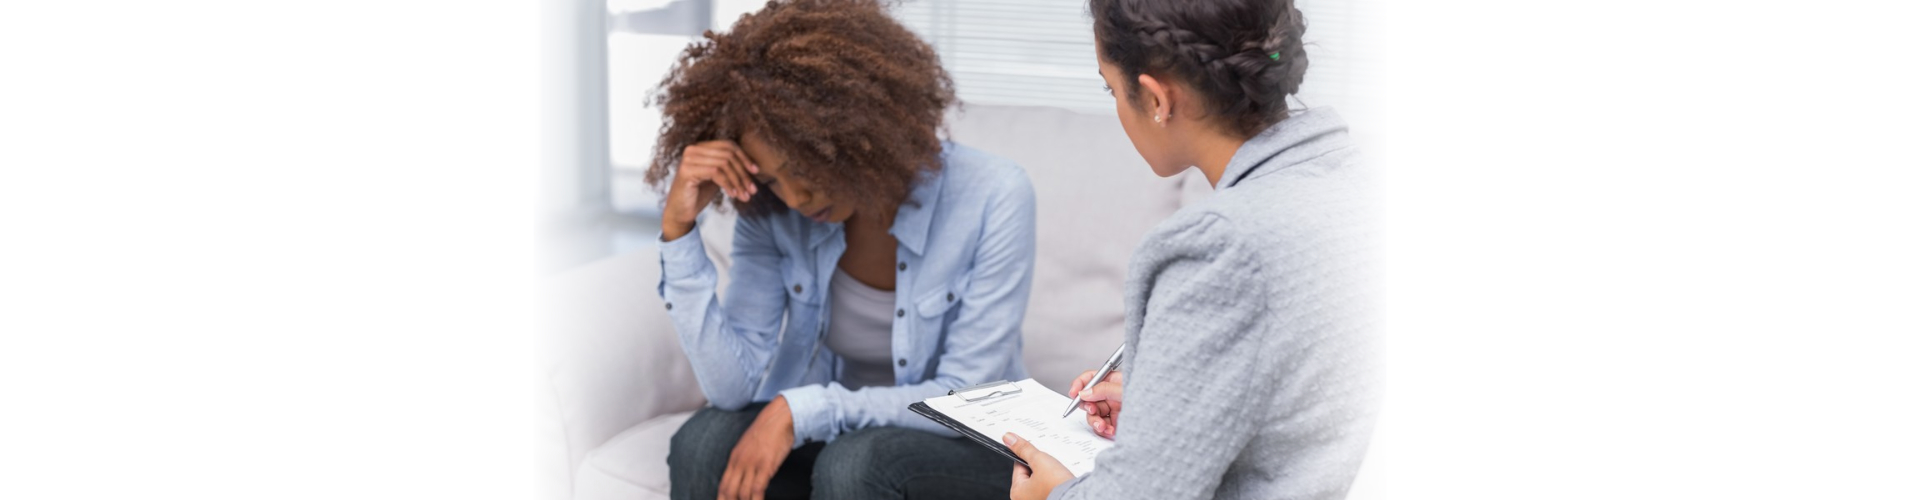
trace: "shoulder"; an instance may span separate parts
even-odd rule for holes
[[[1035,212],[1036,198],[1034,189],[1024,169],[1012,160],[950,141],[943,143],[942,167],[936,174],[938,191],[934,204],[938,232],[959,232],[978,234],[983,228],[989,232],[1031,230]]]
[[[1253,247],[1277,257],[1327,257],[1327,253],[1351,250],[1347,246],[1371,237],[1376,225],[1375,196],[1371,177],[1363,165],[1353,162],[1350,153],[1325,156],[1269,172],[1261,172],[1189,208],[1225,220],[1229,236],[1253,242]]]
[[[1149,232],[1136,253],[1135,266],[1157,267],[1154,261],[1199,260],[1208,265],[1235,266],[1251,279],[1287,279],[1303,268],[1341,268],[1373,257],[1376,220],[1369,183],[1358,167],[1343,163],[1332,165],[1303,164],[1251,178],[1176,212]]]
[[[962,201],[1010,200],[1031,205],[1033,197],[1033,189],[1025,170],[1019,165],[1011,160],[955,142],[949,141],[943,143],[942,159],[943,165],[938,175],[942,177],[942,200],[952,197]]]

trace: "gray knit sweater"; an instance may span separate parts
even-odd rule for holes
[[[1128,277],[1124,403],[1114,447],[1098,456],[1095,471],[1055,489],[1051,499],[1343,499],[1365,454],[1371,431],[1376,383],[1375,349],[1377,264],[1368,176],[1358,164],[1343,121],[1329,110],[1300,111],[1245,143],[1234,155],[1210,199],[1183,209],[1152,231],[1135,252]]]

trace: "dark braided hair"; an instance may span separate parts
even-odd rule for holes
[[[887,14],[879,0],[772,0],[759,12],[743,15],[726,34],[704,33],[705,40],[688,47],[657,89],[653,100],[665,118],[646,180],[657,188],[679,164],[686,146],[709,140],[739,140],[742,134],[753,133],[787,156],[786,169],[838,201],[843,200],[863,210],[889,213],[906,200],[919,173],[940,168],[940,134],[946,108],[955,101],[952,84],[933,49]],[[773,213],[787,209],[776,197],[763,195],[733,206],[749,216]]]
[[[1292,0],[1091,0],[1090,7],[1101,57],[1121,70],[1130,100],[1138,104],[1140,74],[1147,73],[1169,74],[1186,82],[1201,94],[1210,114],[1217,114],[1229,130],[1249,138],[1288,117],[1286,97],[1298,92],[1309,62],[1302,41],[1306,23]]]

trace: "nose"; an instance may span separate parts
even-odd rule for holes
[[[808,205],[812,197],[811,191],[803,187],[797,186],[795,182],[781,182],[775,192],[788,207],[792,209],[798,210],[802,207]]]

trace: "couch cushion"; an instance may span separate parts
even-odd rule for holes
[[[672,436],[694,412],[681,412],[654,418],[626,430],[590,452],[576,475],[574,500],[653,498],[666,498],[669,491],[667,457]]]
[[[1024,356],[1033,378],[1060,391],[1080,372],[1096,368],[1123,339],[1123,285],[1131,254],[1146,232],[1182,206],[1181,180],[1156,177],[1138,154],[1112,114],[1092,115],[1055,108],[996,106],[968,106],[948,119],[952,140],[1014,161],[1025,169],[1037,194],[1037,256],[1030,303],[1024,325]]]
[[[549,279],[548,306],[553,334],[547,337],[552,354],[551,385],[565,433],[572,470],[577,470],[584,454],[617,434],[660,415],[697,409],[706,403],[656,289],[659,272],[658,251],[647,248],[566,271]]]

